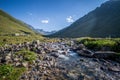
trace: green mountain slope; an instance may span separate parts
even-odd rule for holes
[[[37,33],[36,32],[33,27],[21,21],[14,18],[8,14],[1,10],[0,11],[0,47],[5,45],[6,44],[15,44],[19,43],[28,42],[35,40],[39,40],[44,41],[44,38],[41,34]]]
[[[110,37],[108,36],[115,37],[120,37],[120,0],[111,0],[109,1],[108,1],[100,6],[101,7],[97,7],[97,8],[86,15],[79,19],[71,25],[70,26],[66,28],[61,30],[58,32],[50,36],[55,37]]]
[[[9,35],[17,33],[26,34],[35,34],[35,33],[31,28],[30,30],[29,26],[21,21],[14,18],[8,14],[1,10],[0,11],[0,35]]]

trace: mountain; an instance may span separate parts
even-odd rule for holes
[[[36,34],[35,31],[30,28],[29,25],[17,19],[16,19],[5,12],[1,10],[0,11],[0,35],[12,35],[17,33],[18,34]]]
[[[89,37],[87,36],[92,37],[120,37],[120,0],[112,0],[108,1],[104,3],[99,7],[98,7],[94,10],[90,12],[86,15],[79,19],[68,27],[65,28],[59,31],[52,35],[50,36],[53,37]]]
[[[52,31],[48,32],[50,31],[45,31],[42,29],[34,29],[39,33],[45,35],[50,35],[55,33],[56,32],[58,31]]]

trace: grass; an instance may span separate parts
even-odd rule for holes
[[[0,65],[0,80],[18,80],[21,75],[26,71],[26,68],[24,67],[15,67],[9,64],[2,64],[4,65]],[[21,50],[23,51],[16,52],[14,56],[14,57],[21,56],[24,58],[20,61],[25,62],[32,63],[34,59],[35,60],[37,56],[34,52],[33,52],[25,50]],[[18,59],[19,59],[19,58],[18,57]]]
[[[9,64],[4,64],[0,65],[0,80],[18,80],[21,75],[27,70],[26,67],[19,67],[21,66],[17,67],[13,66]],[[32,64],[33,60],[35,60],[37,56],[35,53],[27,50],[22,50],[20,51],[15,53],[14,57],[22,56],[23,58],[23,59],[19,61],[23,62],[27,62],[31,64]],[[20,59],[19,57],[18,59]]]
[[[20,51],[15,53],[16,56],[22,56],[23,58],[22,62],[23,61],[26,61],[30,63],[32,63],[32,61],[36,59],[37,56],[36,53],[26,50],[22,50]]]
[[[35,34],[35,32],[31,29],[28,27],[28,25],[19,20],[16,19],[8,14],[1,10],[0,11],[0,35],[10,34],[15,33],[20,33],[29,32],[31,34]]]
[[[18,80],[21,75],[26,71],[26,68],[22,67],[16,68],[18,67],[14,67],[10,65],[6,64],[2,65],[0,67],[0,80]]]
[[[22,43],[27,41],[31,41],[37,39],[42,40],[43,39],[42,35],[36,33],[34,30],[30,29],[29,25],[28,25],[25,23],[17,19],[16,19],[8,14],[1,10],[0,11],[0,46],[4,46],[6,44],[11,44]],[[26,36],[12,36],[16,34],[24,35]]]
[[[6,44],[14,44],[26,42],[30,42],[34,40],[37,40],[44,41],[44,38],[38,35],[31,35],[29,36],[0,36],[0,46],[4,46]]]
[[[102,50],[103,48],[107,50],[118,52],[120,52],[120,38],[109,38],[111,39],[107,38],[78,38],[77,41],[78,43],[82,43],[89,49],[98,51],[96,50]]]

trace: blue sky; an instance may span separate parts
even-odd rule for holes
[[[95,9],[95,8],[100,6],[103,3],[109,0],[0,0],[0,9],[1,9],[18,19],[23,21],[31,25],[35,28],[39,29],[43,29],[47,31],[58,30],[62,29],[68,26],[78,19],[86,14],[90,11]]]

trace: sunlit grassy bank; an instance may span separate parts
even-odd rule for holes
[[[82,43],[89,49],[97,51],[100,50],[107,50],[111,51],[120,52],[120,38],[77,38],[77,42],[80,43]]]
[[[0,36],[0,46],[4,46],[6,44],[14,44],[26,42],[29,41],[27,42],[35,40],[39,40],[43,41],[44,39],[44,38],[38,35],[33,35],[29,36]]]
[[[53,42],[60,41],[60,39],[58,38],[51,38],[43,37],[40,35],[31,35],[27,36],[0,36],[0,46],[4,46],[6,44],[16,44],[26,42],[31,42],[35,40],[39,40],[41,42]]]

